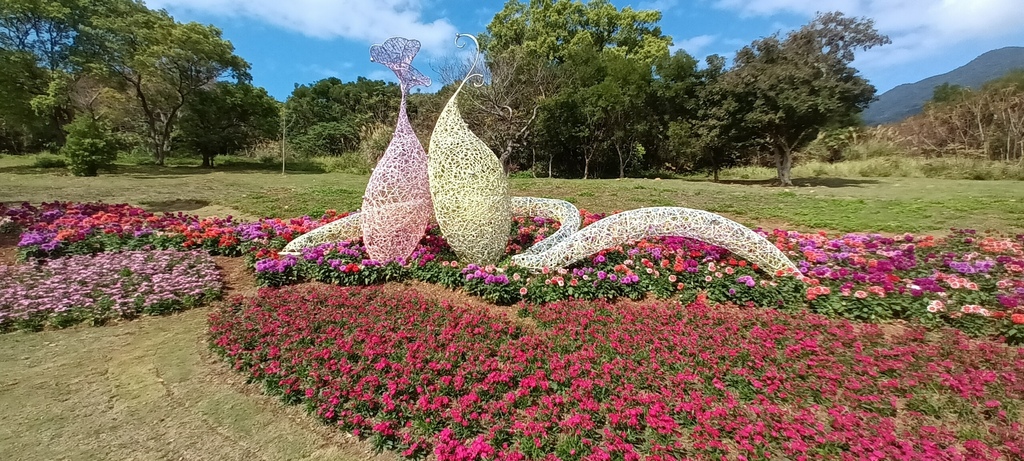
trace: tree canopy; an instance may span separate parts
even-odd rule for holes
[[[481,34],[484,84],[465,88],[461,107],[466,121],[501,159],[507,170],[584,178],[690,172],[716,173],[734,164],[775,162],[780,184],[789,184],[793,155],[824,131],[834,132],[859,124],[858,115],[876,92],[852,65],[856,52],[889,43],[870,19],[849,17],[837,12],[819,14],[801,29],[758,39],[738,51],[732,62],[714,54],[701,63],[684,49],[670,51],[674,40],[662,32],[660,11],[617,7],[608,0],[508,0]],[[397,113],[401,92],[397,84],[360,77],[347,81],[334,77],[296,86],[283,105],[252,84],[248,65],[216,27],[177,21],[164,11],[149,9],[141,0],[8,0],[0,5],[0,150],[18,152],[61,148],[67,124],[81,115],[105,127],[99,134],[118,138],[110,146],[148,150],[158,165],[174,150],[198,155],[211,167],[215,156],[244,150],[287,134],[287,144],[302,156],[335,155],[356,151],[383,149]],[[467,63],[453,61],[441,66],[443,89],[409,96],[409,114],[424,143],[453,85],[467,73]],[[939,87],[935,101],[959,100],[961,89]],[[1008,79],[1001,88],[1016,85]]]

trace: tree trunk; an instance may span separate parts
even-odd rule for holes
[[[534,178],[538,177],[537,176],[536,167],[536,149],[537,148],[533,147],[531,148],[532,154],[532,162],[530,170],[533,177]]]
[[[499,157],[499,160],[502,165],[504,171],[507,175],[510,169],[509,160],[514,149],[515,145],[515,140],[509,140],[506,145],[503,151]]]
[[[583,178],[581,179],[588,179],[589,171],[589,165],[590,159],[589,157],[585,157],[584,169]]]
[[[552,178],[553,164],[553,153],[549,152],[548,167],[548,179]]]
[[[625,175],[624,173],[625,169],[625,163],[629,160],[623,158],[622,152],[620,146],[616,143],[615,147],[619,162],[619,179],[624,179]]]
[[[792,154],[790,150],[780,147],[775,147],[775,159],[778,177],[779,186],[793,186],[791,178]]]
[[[716,152],[711,151],[711,160],[713,172],[713,182],[719,182],[719,175],[720,169],[718,164]]]
[[[207,168],[212,168],[214,167],[213,158],[214,160],[214,155],[203,153],[202,156],[202,167]]]

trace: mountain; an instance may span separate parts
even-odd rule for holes
[[[967,64],[947,73],[930,77],[915,83],[900,85],[880,95],[862,114],[864,120],[867,125],[875,125],[899,121],[921,112],[925,103],[932,98],[934,88],[945,83],[955,84],[971,88],[980,88],[983,83],[1002,76],[1011,70],[1024,67],[1024,47],[1006,47],[984,53]]]

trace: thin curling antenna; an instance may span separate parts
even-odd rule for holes
[[[476,49],[473,62],[466,76],[456,91],[456,94],[460,92],[462,88],[470,79],[477,78],[479,81],[472,83],[476,87],[481,87],[484,83],[484,77],[482,73],[474,72],[480,60],[481,52],[478,40],[474,35],[468,34],[456,34],[455,41],[456,46],[461,49],[465,47],[465,44],[460,42],[463,37],[468,37],[473,43]]]

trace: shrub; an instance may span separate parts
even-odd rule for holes
[[[66,143],[61,151],[67,159],[69,169],[74,176],[96,176],[99,169],[110,168],[115,160],[117,154],[115,144],[108,129],[98,122],[87,116],[79,116],[65,128],[68,134]]]
[[[65,159],[61,157],[49,154],[38,154],[33,161],[33,168],[51,169],[67,168],[67,163]]]
[[[338,156],[322,157],[313,158],[312,162],[320,167],[324,172],[335,173],[345,173],[361,175],[369,174],[373,168],[373,164],[369,163],[364,154],[355,152],[347,152]]]
[[[379,123],[363,126],[365,127],[361,130],[359,147],[358,151],[362,156],[367,165],[372,169],[384,154],[391,141],[394,130],[391,126]]]

